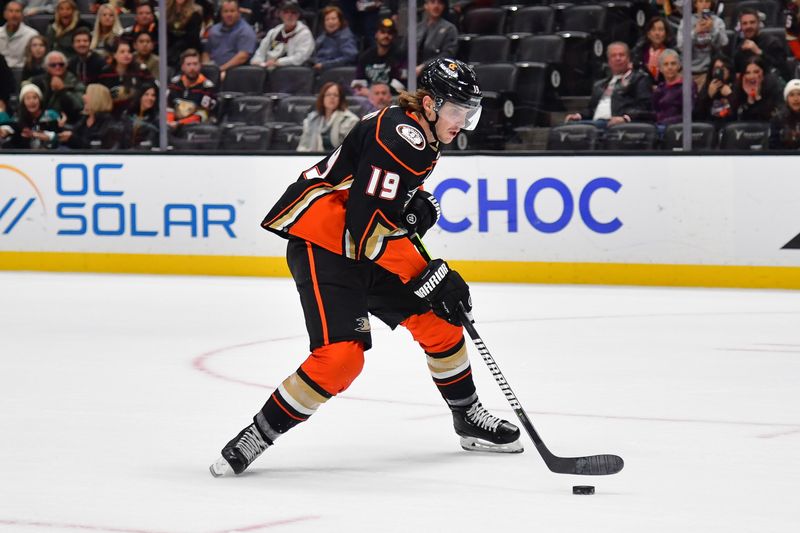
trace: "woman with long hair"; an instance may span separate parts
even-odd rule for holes
[[[56,13],[53,23],[48,26],[46,36],[50,49],[60,51],[66,55],[68,60],[75,56],[76,54],[72,46],[73,33],[79,27],[88,27],[91,31],[90,25],[81,19],[78,7],[74,0],[58,0],[56,7]]]
[[[36,35],[29,40],[25,48],[25,56],[21,79],[25,81],[35,76],[45,73],[44,59],[49,50],[47,41],[42,35]]]
[[[736,99],[735,88],[736,80],[732,61],[721,55],[713,60],[707,72],[705,84],[698,90],[698,97],[694,115],[694,119],[713,123],[718,129],[727,123],[736,120]]]
[[[350,130],[358,123],[359,119],[356,115],[347,109],[347,104],[342,87],[337,82],[326,82],[322,87],[317,96],[315,107],[304,120],[301,138],[296,151],[329,151],[339,145]]]
[[[4,136],[11,136],[10,140],[3,146],[8,148],[25,149],[54,148],[58,146],[62,126],[66,119],[54,110],[44,108],[42,92],[35,84],[24,84],[20,90],[18,111],[15,123],[8,128],[4,127]]]
[[[176,67],[182,51],[192,48],[202,52],[203,48],[200,34],[203,22],[202,9],[192,0],[167,0],[167,32],[168,52],[167,61],[170,66]]]
[[[124,117],[125,123],[125,138],[123,144],[125,148],[141,149],[154,147],[158,145],[159,127],[158,88],[153,82],[146,82],[139,89]]]
[[[123,33],[123,29],[116,11],[112,4],[101,4],[98,9],[92,34],[90,49],[103,53],[107,53],[112,42]]]
[[[121,128],[115,128],[115,122],[111,114],[113,104],[110,92],[104,85],[94,83],[88,85],[83,96],[84,107],[81,119],[69,134],[67,145],[76,149],[110,149],[119,146]]]
[[[632,61],[636,67],[646,71],[650,74],[654,81],[660,81],[659,62],[659,57],[662,52],[668,48],[672,48],[674,41],[670,28],[665,18],[658,16],[649,19],[644,28],[644,34],[631,52]]]
[[[737,117],[738,121],[752,121],[769,122],[772,118],[782,100],[778,83],[768,72],[766,65],[762,58],[757,56],[753,56],[746,61],[744,70],[740,76],[736,89]]]
[[[135,93],[145,82],[152,80],[152,75],[133,60],[133,55],[129,41],[118,38],[112,44],[110,49],[111,55],[110,62],[103,70],[98,77],[98,82],[107,87],[111,94],[113,102],[113,109],[112,113],[115,118],[119,118],[124,110],[128,108]]]

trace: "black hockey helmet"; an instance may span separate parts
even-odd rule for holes
[[[434,101],[434,111],[438,114],[442,109],[445,103],[449,102],[467,110],[465,125],[463,129],[472,130],[476,127],[480,116],[482,94],[473,68],[460,60],[448,58],[436,58],[427,64],[421,74],[419,87],[432,94]]]

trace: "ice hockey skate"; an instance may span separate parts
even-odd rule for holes
[[[520,441],[520,431],[514,424],[491,415],[482,405],[479,400],[466,408],[452,410],[455,431],[460,437],[461,448],[468,451],[482,451],[500,453],[519,453],[525,450]]]
[[[268,440],[263,437],[254,424],[251,424],[244,429],[222,449],[220,458],[208,468],[214,477],[221,477],[232,473],[238,475],[242,473],[259,455],[271,445]]]

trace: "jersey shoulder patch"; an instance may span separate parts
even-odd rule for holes
[[[437,153],[428,144],[419,123],[413,118],[409,117],[404,110],[397,106],[393,106],[383,110],[377,117],[376,140],[383,150],[402,168],[417,176],[421,176],[429,172]]]
[[[416,128],[408,124],[398,124],[395,128],[398,134],[414,148],[418,150],[424,150],[426,143],[423,134]]]

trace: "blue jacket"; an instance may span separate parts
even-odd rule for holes
[[[358,51],[355,37],[349,28],[345,27],[331,34],[323,33],[316,38],[316,47],[312,62],[322,64],[324,69],[345,65],[354,65],[357,57]]]

